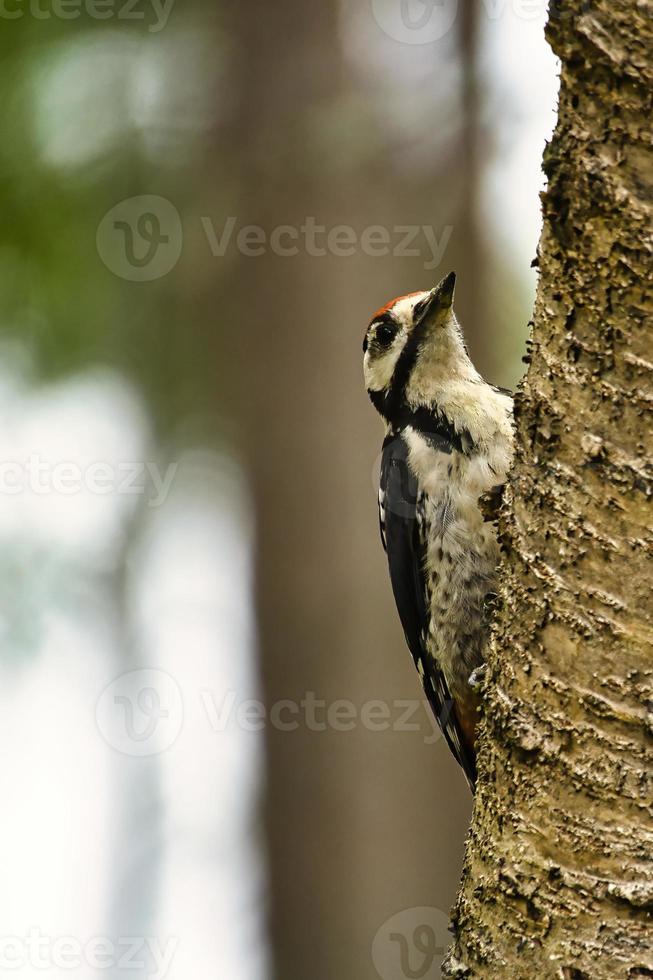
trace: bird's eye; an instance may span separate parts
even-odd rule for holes
[[[383,322],[376,328],[374,341],[381,347],[388,347],[392,342],[396,336],[397,332],[397,327],[391,323],[387,322]]]

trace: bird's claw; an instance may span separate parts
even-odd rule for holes
[[[468,682],[471,689],[475,692],[480,692],[481,689],[486,679],[487,673],[487,664],[484,663],[476,668],[474,670],[469,677]]]

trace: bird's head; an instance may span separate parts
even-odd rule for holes
[[[469,359],[453,310],[453,299],[456,276],[452,271],[430,291],[412,293],[393,300],[374,314],[368,327],[363,344],[365,384],[373,404],[388,423],[396,420],[398,413],[432,406],[438,384],[454,377],[478,377]]]

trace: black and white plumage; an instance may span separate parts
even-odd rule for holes
[[[405,635],[428,699],[450,747],[473,788],[476,776],[474,745],[478,698],[469,683],[470,675],[482,665],[488,628],[488,598],[497,588],[498,547],[494,525],[487,519],[481,502],[486,498],[496,499],[505,480],[512,454],[512,401],[509,394],[486,383],[475,370],[469,358],[453,310],[454,273],[449,275],[431,291],[397,298],[374,315],[364,340],[364,368],[367,391],[386,424],[379,493],[379,514],[382,541],[386,549],[393,592]]]

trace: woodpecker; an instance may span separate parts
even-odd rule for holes
[[[496,595],[499,551],[494,521],[513,451],[513,403],[509,392],[485,382],[471,362],[452,306],[456,277],[453,271],[430,291],[412,293],[393,300],[374,313],[363,341],[365,383],[370,399],[385,423],[378,502],[381,539],[386,552],[394,597],[407,642],[428,699],[449,746],[464,771],[472,791],[476,780],[475,743],[478,708],[478,679],[483,669],[492,597]]]

